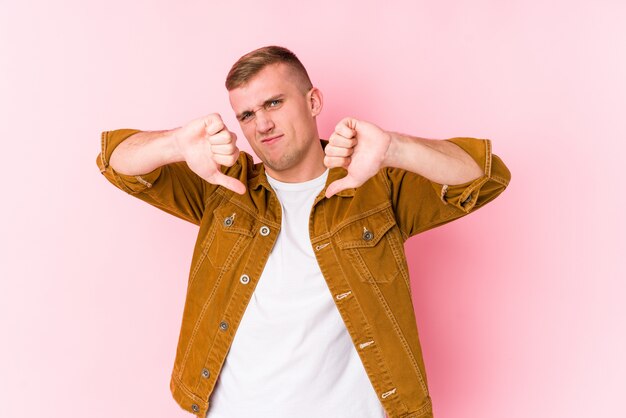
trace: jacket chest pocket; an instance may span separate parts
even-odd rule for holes
[[[341,252],[350,262],[359,275],[361,280],[366,282],[385,283],[393,281],[401,272],[404,256],[402,240],[392,212],[389,207],[375,213],[354,221],[339,230],[336,235]]]
[[[213,225],[203,244],[203,251],[210,264],[216,269],[229,270],[239,259],[254,237],[256,219],[235,206],[226,205],[221,206],[214,210]]]

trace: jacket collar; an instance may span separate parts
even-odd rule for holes
[[[248,181],[248,186],[250,189],[255,191],[262,187],[269,191],[273,190],[268,182],[264,164],[260,163],[258,173]],[[347,172],[344,168],[330,168],[325,186],[320,195],[324,196],[327,188],[331,183],[345,176]],[[342,197],[353,197],[356,191],[355,187],[339,191],[336,195]]]
[[[265,167],[263,163],[258,164],[259,168],[255,176],[249,179],[248,184],[249,189],[255,191],[261,187],[265,187],[268,190],[272,190],[272,189],[268,181],[266,176]]]

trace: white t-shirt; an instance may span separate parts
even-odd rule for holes
[[[281,231],[239,326],[210,400],[207,418],[385,418],[385,412],[369,380],[317,263],[309,237],[309,216],[315,197],[323,189],[328,173],[328,169],[321,177],[301,183],[284,183],[268,177],[268,181],[276,192],[282,208],[282,222]]]

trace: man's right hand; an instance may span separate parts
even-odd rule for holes
[[[173,131],[176,144],[180,153],[192,171],[211,184],[220,185],[239,194],[245,193],[246,187],[241,181],[223,174],[220,170],[220,165],[229,166],[234,165],[238,158],[240,152],[236,145],[236,135],[228,130],[224,124],[219,114],[212,114],[196,119]]]

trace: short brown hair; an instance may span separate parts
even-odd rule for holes
[[[312,86],[309,76],[304,66],[294,53],[284,47],[276,46],[266,46],[250,52],[241,57],[232,67],[227,76],[225,84],[227,90],[230,91],[244,85],[263,69],[267,66],[274,64],[283,63],[289,66],[301,80],[304,85],[305,90],[309,90]]]

